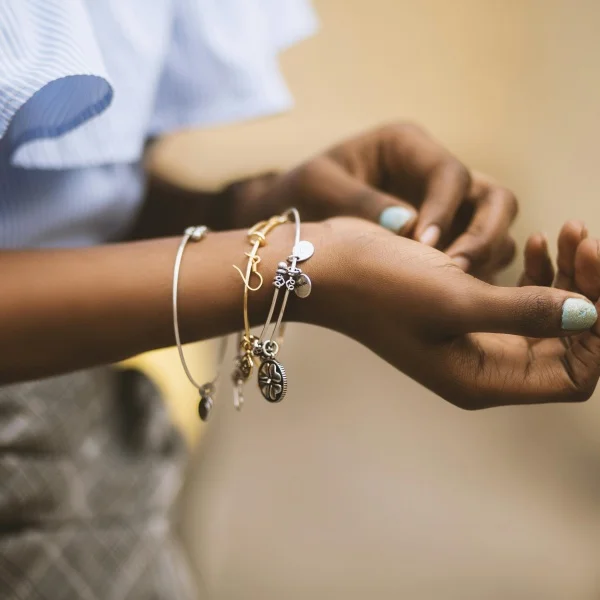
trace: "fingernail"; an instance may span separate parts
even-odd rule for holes
[[[419,241],[424,244],[434,247],[439,240],[441,233],[439,226],[435,225],[431,225],[420,235]]]
[[[467,257],[463,256],[457,256],[452,259],[456,265],[458,265],[463,271],[467,272],[469,269],[470,265],[470,261]]]
[[[396,206],[385,208],[381,213],[379,219],[379,224],[383,227],[395,233],[399,233],[411,219],[414,213],[404,207]]]
[[[597,312],[595,307],[592,303],[580,298],[569,298],[563,303],[562,316],[562,329],[568,331],[581,331],[589,329],[597,321]]]

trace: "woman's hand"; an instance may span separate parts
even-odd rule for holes
[[[313,295],[298,307],[300,318],[339,331],[361,342],[400,370],[457,406],[472,409],[503,405],[579,401],[589,398],[600,376],[600,325],[596,323],[596,309],[584,296],[596,302],[600,293],[599,241],[584,240],[574,250],[561,235],[560,277],[569,277],[574,284],[562,284],[563,289],[544,287],[501,288],[486,284],[466,274],[444,254],[432,248],[391,234],[380,228],[355,219],[339,218],[326,221],[329,231],[320,244],[324,257],[314,263],[314,273],[307,262],[306,270],[313,280]],[[529,246],[525,282],[546,285],[553,276],[542,253],[533,254]],[[544,273],[536,278],[531,274]]]
[[[258,178],[230,188],[241,196],[235,207],[241,219],[236,225],[247,225],[290,206],[297,206],[304,220],[318,220],[338,216],[355,216],[380,224],[398,234],[409,236],[430,246],[442,249],[465,271],[480,277],[486,277],[510,263],[514,255],[515,245],[507,230],[517,214],[517,201],[512,193],[484,175],[470,171],[454,156],[423,130],[413,124],[395,124],[378,128],[342,143],[284,175]]]

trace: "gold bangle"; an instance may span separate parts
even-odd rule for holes
[[[247,239],[253,248],[244,254],[248,258],[245,275],[238,266],[233,265],[240,275],[244,283],[243,304],[243,312],[244,332],[239,336],[238,345],[238,354],[235,358],[232,379],[234,386],[234,405],[237,410],[241,410],[244,401],[243,392],[243,385],[250,378],[254,365],[254,356],[253,352],[254,338],[251,333],[248,310],[249,292],[259,291],[263,284],[263,278],[257,267],[261,261],[258,250],[266,244],[266,235],[276,227],[285,223],[289,220],[287,215],[277,215],[267,220],[259,222],[249,229],[247,233]],[[254,274],[259,280],[255,286],[251,286],[251,278]]]

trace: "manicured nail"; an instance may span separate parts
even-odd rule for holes
[[[434,247],[439,240],[441,233],[439,226],[435,225],[431,225],[420,235],[419,241],[424,244]]]
[[[580,298],[569,298],[563,303],[562,316],[562,329],[568,331],[582,331],[591,328],[597,320],[597,312],[595,307],[592,303]]]
[[[457,256],[452,259],[463,271],[467,272],[469,269],[470,265],[470,261],[467,257],[463,256]]]
[[[392,206],[383,210],[379,218],[379,224],[383,227],[395,233],[399,233],[411,219],[413,217],[414,213],[404,207],[396,206]]]

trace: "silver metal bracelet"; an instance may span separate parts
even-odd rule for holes
[[[285,262],[279,262],[273,283],[275,289],[268,315],[260,335],[254,344],[253,353],[260,358],[261,363],[258,372],[258,384],[263,397],[268,401],[274,403],[281,402],[287,393],[287,377],[285,369],[281,363],[275,358],[281,348],[276,340],[281,329],[283,319],[289,296],[292,291],[300,298],[309,297],[312,287],[311,279],[297,267],[297,263],[308,260],[314,253],[314,246],[310,241],[300,240],[300,216],[296,208],[291,208],[283,214],[293,218],[295,225],[295,236],[292,252]],[[285,291],[276,322],[268,338],[266,333],[270,328],[280,291],[284,286]]]
[[[198,408],[199,415],[202,421],[207,421],[210,415],[214,402],[213,398],[216,390],[216,384],[218,380],[227,346],[227,337],[222,338],[220,345],[219,356],[219,365],[216,376],[210,381],[203,384],[199,384],[192,375],[189,369],[185,358],[179,330],[178,307],[178,292],[181,263],[185,249],[189,241],[196,242],[201,241],[210,230],[205,226],[195,226],[186,229],[178,249],[175,261],[173,276],[173,288],[172,295],[174,335],[181,363],[184,371],[187,377],[193,386],[198,389],[200,396]]]

